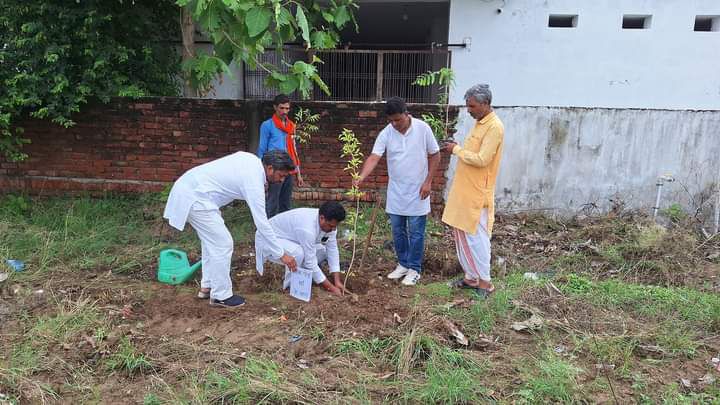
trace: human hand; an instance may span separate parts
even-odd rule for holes
[[[301,187],[305,187],[305,182],[301,174],[299,172],[297,175],[298,186]]]
[[[443,150],[448,153],[452,153],[455,146],[457,146],[457,143],[453,142],[448,142],[443,144]]]
[[[286,266],[293,272],[297,270],[297,264],[295,258],[287,254],[284,254],[280,259],[282,263]]]
[[[353,187],[358,188],[359,188],[362,183],[364,180],[362,177],[358,176],[358,177],[353,179],[352,184]]]
[[[427,198],[430,194],[431,190],[431,181],[425,181],[422,185],[420,189],[420,196],[421,200],[423,200]]]

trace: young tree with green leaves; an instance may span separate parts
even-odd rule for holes
[[[353,11],[357,6],[353,0],[224,0],[220,1],[204,0],[177,0],[177,4],[190,10],[195,21],[213,44],[212,54],[200,54],[184,63],[183,68],[188,75],[193,86],[204,92],[208,91],[210,82],[223,72],[229,73],[229,65],[233,62],[244,63],[254,69],[259,67],[268,73],[266,84],[279,89],[283,94],[290,94],[298,90],[303,97],[309,97],[314,84],[329,94],[329,90],[318,74],[317,64],[323,62],[311,51],[336,48],[340,40],[339,32],[350,23],[357,27]],[[299,40],[308,52],[308,59],[304,61],[290,61],[283,59],[282,45]],[[260,56],[269,49],[277,49],[281,60],[280,66],[261,61]]]
[[[422,114],[422,118],[431,128],[437,140],[441,141],[447,138],[452,139],[452,132],[457,120],[450,120],[449,115],[449,96],[450,90],[455,86],[455,75],[453,70],[448,67],[444,67],[437,71],[429,71],[418,76],[412,84],[424,87],[428,87],[438,84],[440,93],[438,102],[445,110],[444,118],[432,113]]]
[[[0,152],[11,160],[23,160],[22,145],[30,141],[23,138],[23,129],[18,124],[21,119],[29,117],[49,120],[64,127],[74,126],[73,116],[82,106],[94,98],[105,102],[116,96],[178,95],[179,90],[178,76],[180,59],[172,41],[180,37],[178,27],[180,11],[170,0],[79,0],[73,1],[29,0],[0,0],[0,120]]]

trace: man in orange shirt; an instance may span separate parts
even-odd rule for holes
[[[504,130],[504,126],[491,107],[492,94],[487,84],[479,84],[470,88],[464,96],[469,114],[477,121],[471,132],[466,136],[463,147],[451,141],[444,145],[443,149],[457,157],[456,169],[443,214],[442,220],[453,228],[458,258],[465,274],[463,278],[449,283],[452,287],[473,289],[478,295],[484,298],[495,290],[490,275],[490,239],[494,222],[494,198],[495,184],[502,153]]]

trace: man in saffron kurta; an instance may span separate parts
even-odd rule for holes
[[[269,184],[266,199],[266,210],[268,218],[292,208],[291,200],[294,180],[293,175],[297,176],[298,185],[303,188],[304,182],[300,170],[300,162],[296,148],[295,135],[295,123],[289,118],[290,102],[288,96],[280,94],[274,98],[273,103],[274,113],[272,117],[261,124],[259,144],[256,154],[261,160],[264,154],[272,150],[280,150],[288,153],[297,168],[279,184]]]
[[[457,157],[457,165],[453,180],[442,217],[443,222],[453,227],[458,258],[465,274],[463,278],[450,283],[453,287],[470,288],[482,296],[486,296],[494,290],[490,275],[490,240],[494,219],[494,194],[497,175],[502,153],[504,130],[503,124],[494,112],[491,106],[492,95],[488,85],[482,84],[471,87],[465,94],[466,105],[469,113],[477,122],[462,146],[452,142],[445,144],[443,149]]]

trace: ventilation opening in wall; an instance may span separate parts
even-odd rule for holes
[[[622,29],[648,29],[650,28],[652,16],[650,15],[623,15]]]
[[[714,31],[720,31],[720,16],[714,15],[715,16],[702,15],[698,15],[695,20],[694,31],[703,31],[707,32]]]
[[[568,15],[550,14],[549,17],[548,27],[567,28],[573,28],[577,26],[578,15]]]

